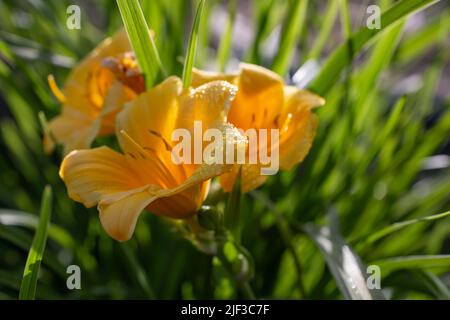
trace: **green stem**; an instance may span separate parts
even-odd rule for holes
[[[121,246],[121,247],[129,263],[137,282],[145,294],[147,298],[152,300],[156,298],[154,291],[144,270],[139,263],[135,255],[131,250],[128,243]]]
[[[240,280],[238,275],[234,272],[232,265],[230,263],[223,254],[223,248],[219,248],[218,252],[216,256],[221,262],[224,268],[229,275],[236,283],[245,298],[246,299],[250,300],[254,300],[257,298],[256,297],[252,288],[249,282],[245,280]]]
[[[292,257],[296,271],[297,275],[297,284],[302,298],[306,298],[307,296],[305,288],[303,282],[303,270],[301,262],[298,256],[294,246],[293,241],[292,231],[290,228],[288,223],[283,215],[277,215],[277,227],[282,237],[284,243]]]
[[[251,300],[255,300],[256,298],[255,294],[254,294],[253,290],[248,281],[241,283],[241,286],[240,286],[243,293],[246,298],[246,299]]]
[[[283,242],[291,255],[293,260],[297,275],[297,282],[298,288],[302,297],[305,298],[307,297],[306,292],[303,281],[303,270],[301,262],[296,252],[293,240],[293,233],[288,221],[284,215],[276,209],[275,205],[266,197],[262,194],[257,191],[252,191],[250,194],[256,199],[260,201],[270,210],[276,215],[276,224],[279,231],[282,237]]]

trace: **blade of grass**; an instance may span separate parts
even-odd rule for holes
[[[228,198],[225,210],[224,217],[224,223],[226,228],[231,231],[234,237],[236,242],[239,243],[240,241],[240,229],[239,220],[241,208],[242,193],[241,188],[241,170],[240,168],[238,174],[232,190]]]
[[[348,0],[338,0],[340,1],[335,1],[340,4],[340,17],[342,25],[342,31],[344,38],[344,39],[348,39],[351,37],[352,33],[352,25],[351,21],[349,5]]]
[[[151,2],[158,2],[159,12],[157,13],[162,19],[161,33],[156,35],[156,40],[159,47],[163,64],[165,69],[168,74],[181,74],[182,70],[182,65],[177,58],[183,55],[183,38],[181,35],[184,35],[186,16],[188,16],[190,1],[179,0],[165,1],[148,0]],[[170,35],[180,35],[175,37],[170,37]],[[170,42],[166,40],[170,38]]]
[[[420,271],[415,272],[415,276],[419,278],[430,291],[437,299],[446,300],[450,300],[450,290],[446,284],[439,277],[428,271],[418,270]]]
[[[405,64],[410,62],[427,52],[437,44],[450,36],[450,10],[447,10],[443,15],[436,18],[416,33],[415,33],[405,40],[400,47],[396,55],[396,60],[402,64]]]
[[[312,59],[318,59],[320,56],[326,44],[330,34],[333,28],[334,23],[335,23],[338,12],[339,6],[339,1],[330,1],[326,12],[324,16],[323,23],[319,34],[314,43],[310,53],[309,54],[307,60]]]
[[[403,19],[398,22],[392,28],[382,35],[382,36],[375,46],[371,56],[365,67],[358,76],[359,81],[355,81],[355,90],[358,94],[358,96],[355,103],[357,112],[355,123],[356,130],[360,131],[364,125],[364,121],[368,114],[369,110],[366,102],[372,92],[380,80],[380,76],[383,70],[388,67],[400,39],[403,29],[405,20]]]
[[[219,4],[214,1],[210,1],[204,8],[199,24],[198,39],[197,50],[196,54],[195,65],[200,68],[204,68],[205,64],[206,63],[211,60],[209,49],[211,34],[211,29],[209,24],[211,20],[211,14],[215,10],[214,6]]]
[[[10,120],[6,120],[0,123],[0,132],[3,139],[2,139],[6,146],[4,150],[8,150],[7,156],[12,158],[14,160],[14,164],[18,170],[18,172],[22,173],[27,180],[32,185],[39,185],[39,171],[36,165],[35,161],[31,161],[29,160],[34,159],[28,148],[22,138],[20,134],[20,130],[16,126],[14,122]]]
[[[382,272],[383,277],[394,271],[406,269],[418,269],[441,268],[450,268],[450,255],[417,255],[413,256],[408,256],[396,257],[372,262],[371,265],[378,265]]]
[[[346,299],[359,300],[385,300],[384,296],[379,290],[369,289],[367,286],[367,279],[366,269],[359,257],[340,235],[337,226],[332,222],[330,227],[323,227],[319,229],[315,225],[310,223],[304,226],[304,230],[314,242],[320,250],[325,259],[330,270],[333,275],[339,289]]]
[[[260,51],[261,45],[263,41],[267,36],[275,25],[274,20],[278,21],[277,17],[280,11],[278,7],[283,3],[275,0],[269,0],[267,1],[253,1],[253,11],[255,15],[256,20],[255,31],[255,35],[251,45],[244,59],[247,62],[256,64],[260,64],[261,60]]]
[[[47,49],[43,48],[43,46],[37,42],[19,35],[3,31],[0,31],[0,36],[9,47],[10,52],[19,57],[25,60],[33,60],[33,61],[37,59],[46,61],[57,66],[65,68],[69,68],[73,66],[75,62],[72,57],[58,54],[56,54]]]
[[[147,23],[151,29],[155,32],[156,36],[158,40],[162,30],[163,20],[162,10],[161,10],[159,1],[153,0],[145,0],[141,2],[142,10],[146,19]]]
[[[302,298],[307,298],[307,294],[306,292],[303,278],[304,278],[303,266],[297,253],[296,246],[294,239],[294,234],[290,226],[289,222],[284,214],[277,209],[275,205],[263,192],[253,191],[249,194],[254,197],[257,201],[262,203],[269,210],[276,215],[276,224],[284,243],[288,250],[291,255],[297,275],[297,285],[300,292]]]
[[[330,56],[325,63],[322,69],[309,86],[310,90],[320,95],[324,95],[329,91],[340,75],[341,71],[349,65],[356,54],[372,39],[381,32],[385,31],[390,25],[415,12],[438,2],[440,0],[404,0],[397,3],[381,15],[382,29],[369,29],[365,27],[361,29],[345,42],[336,49]],[[352,48],[352,52],[348,52],[348,47]]]
[[[402,112],[407,101],[407,97],[403,95],[396,103],[392,108],[392,111],[387,119],[386,124],[379,130],[377,130],[377,135],[373,142],[371,146],[365,154],[364,158],[359,161],[359,165],[354,171],[354,177],[363,176],[365,171],[378,153],[382,150],[384,145],[389,138],[394,134],[394,130],[398,128],[401,118]]]
[[[150,284],[145,272],[139,263],[135,255],[131,250],[128,244],[123,244],[121,247],[127,259],[139,285],[149,300],[150,299],[155,299],[155,295],[153,289]]]
[[[15,290],[19,290],[19,286],[18,283],[20,283],[20,278],[16,276],[11,274],[11,272],[8,272],[0,270],[0,285]]]
[[[417,219],[416,219],[395,223],[366,237],[365,239],[361,239],[362,242],[358,245],[364,246],[373,243],[382,238],[387,236],[408,226],[413,225],[418,223],[427,222],[446,218],[450,216],[450,211]]]
[[[43,193],[40,214],[39,224],[28,255],[23,276],[19,294],[19,300],[34,300],[35,296],[38,277],[41,261],[42,261],[46,243],[52,208],[52,190],[50,186],[46,186]]]
[[[206,0],[200,0],[197,9],[192,28],[189,39],[188,45],[187,52],[184,65],[182,78],[183,82],[183,86],[185,89],[189,87],[191,83],[192,73],[192,69],[194,66],[196,52],[198,39],[198,35],[201,17]]]
[[[289,68],[296,44],[304,26],[306,18],[306,16],[309,0],[295,0],[295,7],[290,10],[288,18],[283,28],[282,35],[280,40],[278,53],[274,59],[272,66],[272,70],[283,76],[285,75]]]
[[[128,35],[139,65],[141,70],[144,75],[147,89],[151,88],[157,82],[159,71],[165,74],[157,49],[148,27],[143,13],[138,1],[136,0],[117,0],[117,4]]]
[[[40,221],[38,217],[29,213],[23,212],[17,210],[7,209],[0,209],[0,224],[7,226],[17,226],[24,227],[37,230],[39,225],[39,221]],[[76,247],[76,243],[73,237],[64,229],[59,226],[52,224],[50,224],[48,228],[48,236],[53,240],[59,244],[64,248],[69,249],[73,249]]]
[[[35,113],[31,104],[26,101],[21,93],[16,91],[12,85],[6,85],[2,88],[8,91],[4,96],[3,96],[7,102],[10,111],[13,115],[17,123],[17,125],[24,137],[24,139],[27,143],[27,147],[36,151],[41,148],[40,143],[38,122],[36,118]]]
[[[218,54],[219,70],[224,73],[225,68],[230,56],[232,39],[233,29],[237,8],[237,0],[231,0],[229,4],[229,14],[228,18],[227,27],[223,34],[219,45]]]

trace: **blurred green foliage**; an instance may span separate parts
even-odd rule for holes
[[[337,251],[350,244],[361,265],[380,265],[384,295],[396,299],[448,299],[450,280],[450,220],[447,214],[428,220],[413,220],[399,227],[390,225],[449,211],[450,204],[449,140],[450,136],[449,61],[450,10],[445,0],[408,19],[399,20],[372,40],[369,47],[346,64],[341,78],[323,93],[328,103],[317,111],[320,123],[314,145],[306,160],[295,170],[274,176],[259,190],[243,196],[240,204],[241,242],[253,258],[256,272],[251,284],[258,298],[305,298],[338,299],[347,297],[339,272],[339,252],[326,252],[320,244],[328,234]],[[62,153],[44,154],[41,141],[43,135],[38,115],[41,111],[49,120],[61,110],[46,84],[47,74],[54,74],[59,84],[63,82],[73,64],[94,48],[99,41],[123,25],[115,0],[79,1],[8,0],[0,2],[0,208],[0,271],[0,298],[17,299],[26,258],[36,227],[41,195],[46,183],[53,187],[54,203],[48,241],[37,289],[37,299],[152,298],[235,298],[241,294],[216,260],[198,251],[188,242],[177,236],[166,221],[149,214],[142,215],[132,240],[122,245],[109,238],[101,228],[95,209],[87,209],[69,199],[57,173]],[[359,1],[320,1],[290,0],[238,1],[236,8],[227,1],[208,0],[200,24],[196,67],[225,68],[227,57],[231,67],[236,59],[275,67],[289,82],[293,73],[310,59],[321,65],[335,48],[349,38],[352,32],[365,27],[366,6]],[[167,73],[181,76],[184,57],[197,2],[181,0],[143,0],[141,4],[149,27],[156,32],[156,45]],[[66,289],[66,267],[72,264],[80,265],[82,272],[82,290]],[[67,7],[74,2],[82,7],[81,31],[66,29]],[[242,34],[247,22],[252,28],[251,40],[242,51]],[[224,25],[218,25],[217,15],[225,15]],[[383,8],[390,7],[390,1],[378,1]],[[226,198],[219,195],[219,202],[224,205]]]

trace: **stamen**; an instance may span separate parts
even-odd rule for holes
[[[144,154],[140,152],[138,152],[142,159],[146,159],[146,158]]]
[[[66,102],[66,98],[62,91],[61,91],[56,83],[54,76],[51,74],[49,74],[47,78],[49,86],[52,92],[58,101],[63,104]]]
[[[172,149],[172,147],[160,133],[153,130],[148,129],[149,133],[161,139],[165,146],[167,151],[171,151]]]
[[[187,174],[185,170],[184,165],[181,164],[176,166],[179,171],[180,171],[181,175],[185,178],[187,178]],[[153,148],[145,146],[142,146],[142,150],[143,148],[144,150],[152,153],[157,157],[158,157],[158,155],[157,151]],[[182,162],[176,154],[171,154],[171,155],[175,156],[178,163],[182,163]],[[172,151],[170,150],[169,150],[170,152]]]
[[[152,152],[156,154],[156,150],[155,149],[150,147],[142,146],[142,147],[144,150]]]
[[[142,158],[145,160],[151,160],[153,164],[154,164],[158,167],[159,171],[157,170],[160,174],[158,175],[161,181],[165,181],[167,186],[175,186],[178,184],[167,166],[162,162],[160,158],[156,155],[156,156],[149,158]],[[123,130],[119,131],[122,135],[124,137],[129,141],[134,148],[136,148],[138,153],[142,156],[142,154],[146,152],[146,150],[134,140]]]
[[[273,120],[273,123],[276,128],[280,127],[279,126],[279,122],[280,114],[277,114]]]
[[[129,152],[126,153],[134,159],[137,159],[135,155],[133,153]]]

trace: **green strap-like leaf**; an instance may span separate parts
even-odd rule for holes
[[[448,38],[450,35],[450,9],[447,8],[446,12],[430,21],[429,23],[420,30],[411,34],[410,36],[403,41],[396,55],[396,61],[403,65],[411,62],[420,57],[438,44],[448,42]]]
[[[132,252],[128,244],[122,244],[121,248],[122,248],[125,255],[127,259],[139,285],[142,289],[146,296],[150,299],[155,299],[155,295],[152,287],[146,274],[144,270],[141,266],[134,252]]]
[[[183,86],[185,89],[189,87],[191,83],[192,75],[192,69],[194,66],[196,51],[197,47],[198,37],[200,22],[203,10],[206,0],[200,0],[200,2],[198,5],[191,32],[190,34],[187,52],[184,65],[182,78],[183,80]]]
[[[37,283],[40,266],[43,256],[46,244],[52,208],[52,191],[50,186],[46,186],[43,193],[41,206],[39,224],[30,249],[26,263],[19,294],[19,300],[33,300],[35,297]]]
[[[404,0],[397,3],[381,15],[381,29],[371,29],[364,27],[345,42],[334,51],[327,60],[319,73],[309,86],[309,89],[320,95],[325,95],[337,80],[340,75],[342,70],[346,68],[351,62],[355,55],[373,38],[378,34],[386,30],[389,26],[416,11],[424,8],[439,1],[440,0]],[[351,52],[348,51],[351,47]]]
[[[236,14],[237,8],[237,0],[231,0],[229,6],[229,15],[226,29],[221,38],[220,45],[219,44],[218,54],[219,70],[224,73],[227,62],[228,62],[231,50],[232,38],[234,22]]]
[[[440,219],[446,218],[450,216],[450,211],[443,213],[425,217],[423,218],[415,219],[396,223],[374,233],[367,237],[362,241],[360,245],[363,246],[368,244],[373,243],[380,239],[389,235],[406,227],[419,223],[429,222]]]
[[[16,210],[8,209],[0,209],[0,225],[8,226],[25,227],[34,230],[38,229],[39,223],[39,218],[35,215],[28,213]],[[54,224],[50,224],[48,231],[48,236],[64,248],[69,248],[73,249],[76,247],[76,243],[74,239],[71,234],[61,227]]]
[[[346,299],[357,300],[381,300],[386,299],[379,289],[369,289],[367,285],[367,271],[360,258],[338,233],[337,227],[326,227],[318,228],[312,224],[307,224],[304,229],[318,247],[325,259],[330,270],[333,275],[339,289]]]
[[[355,122],[356,131],[360,131],[364,125],[364,120],[369,112],[368,108],[369,104],[365,102],[370,98],[370,94],[376,86],[378,81],[379,81],[381,72],[387,67],[388,67],[402,34],[405,19],[401,20],[381,36],[370,57],[367,64],[357,78],[358,79],[354,85],[357,96],[355,104],[357,110],[358,110]]]
[[[308,5],[309,0],[295,0],[295,7],[290,10],[288,18],[285,25],[283,29],[282,36],[280,40],[279,49],[272,66],[272,70],[283,76],[288,71],[292,56],[295,49],[296,44],[301,33],[305,22]]]
[[[377,265],[380,267],[383,278],[394,271],[404,269],[419,269],[440,268],[444,268],[448,270],[450,267],[450,255],[415,255],[413,256],[404,256],[375,261],[370,264],[373,265]]]
[[[235,182],[232,190],[229,195],[225,210],[224,219],[224,223],[226,228],[231,231],[234,237],[235,237],[235,241],[239,243],[240,239],[240,227],[239,223],[241,204],[242,195],[241,186],[241,167],[240,169]]]
[[[418,270],[414,274],[424,285],[437,299],[450,300],[450,288],[446,285],[444,281],[430,271]]]
[[[320,56],[326,44],[335,23],[338,12],[339,6],[339,1],[335,0],[333,1],[329,1],[327,10],[324,16],[322,25],[318,36],[315,41],[309,54],[307,60],[314,59],[318,59]]]

